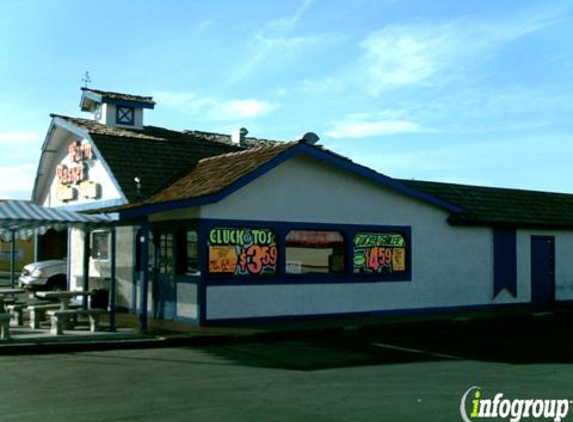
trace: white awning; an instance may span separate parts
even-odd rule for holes
[[[62,230],[69,227],[79,227],[103,225],[110,223],[112,219],[106,215],[91,215],[78,212],[68,211],[60,209],[40,206],[27,201],[12,200],[0,201],[0,237],[5,240],[10,240],[13,232],[15,233],[17,238],[22,239],[28,238],[36,233],[43,234],[49,229]]]

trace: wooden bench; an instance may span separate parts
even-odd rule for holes
[[[10,320],[12,319],[12,315],[9,313],[0,313],[0,340],[9,340],[10,338]]]
[[[44,303],[40,304],[27,305],[26,309],[30,314],[30,328],[35,329],[40,329],[40,323],[45,320],[46,312],[48,311],[61,309],[61,305],[57,303],[51,303],[47,304]]]
[[[90,324],[90,331],[93,332],[99,331],[99,321],[101,315],[107,313],[107,311],[102,309],[69,309],[63,310],[48,310],[47,313],[50,317],[51,323],[51,334],[56,335],[62,335],[65,326],[66,327],[74,328],[73,327],[77,321],[77,316],[88,316]],[[73,320],[72,324],[69,323]]]

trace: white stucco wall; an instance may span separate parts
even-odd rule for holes
[[[490,228],[452,227],[447,222],[448,212],[369,181],[345,171],[307,158],[299,157],[288,161],[218,203],[202,207],[201,218],[353,224],[412,226],[412,282],[377,282],[350,284],[330,284],[266,285],[259,283],[255,286],[207,286],[207,319],[277,316],[301,314],[322,314],[492,304],[493,300],[493,234]],[[526,298],[500,295],[494,303],[522,301]]]
[[[116,296],[116,306],[131,307],[134,285],[134,270],[135,260],[134,249],[135,236],[133,227],[120,227],[116,229],[116,281],[117,285]],[[70,288],[73,290],[82,288],[83,284],[83,269],[84,235],[83,231],[78,229],[72,229],[70,236],[71,275]],[[90,265],[89,269],[90,281],[89,289],[103,288],[109,289],[110,268],[111,260],[98,260],[90,257]]]

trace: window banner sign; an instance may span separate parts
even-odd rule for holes
[[[354,273],[400,273],[406,271],[406,240],[403,235],[395,233],[373,233],[359,232],[354,237],[354,250],[353,257]]]
[[[275,234],[271,229],[239,228],[213,228],[209,233],[208,245],[209,253],[209,274],[256,275],[274,275],[277,271],[277,262],[278,254]]]

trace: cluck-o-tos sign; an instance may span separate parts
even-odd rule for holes
[[[100,194],[100,188],[99,184],[88,181],[88,160],[94,159],[94,155],[90,144],[86,142],[82,142],[78,140],[74,140],[69,143],[68,148],[68,154],[60,164],[56,168],[56,178],[58,186],[57,191],[57,196],[58,200],[66,202],[74,200],[78,198],[78,190],[81,197],[92,199],[98,198]]]
[[[56,173],[58,184],[66,186],[79,183],[87,179],[87,167],[86,160],[93,158],[93,153],[90,145],[79,141],[71,141],[67,150],[69,151],[68,157],[70,164],[69,166],[63,163],[57,166]]]

